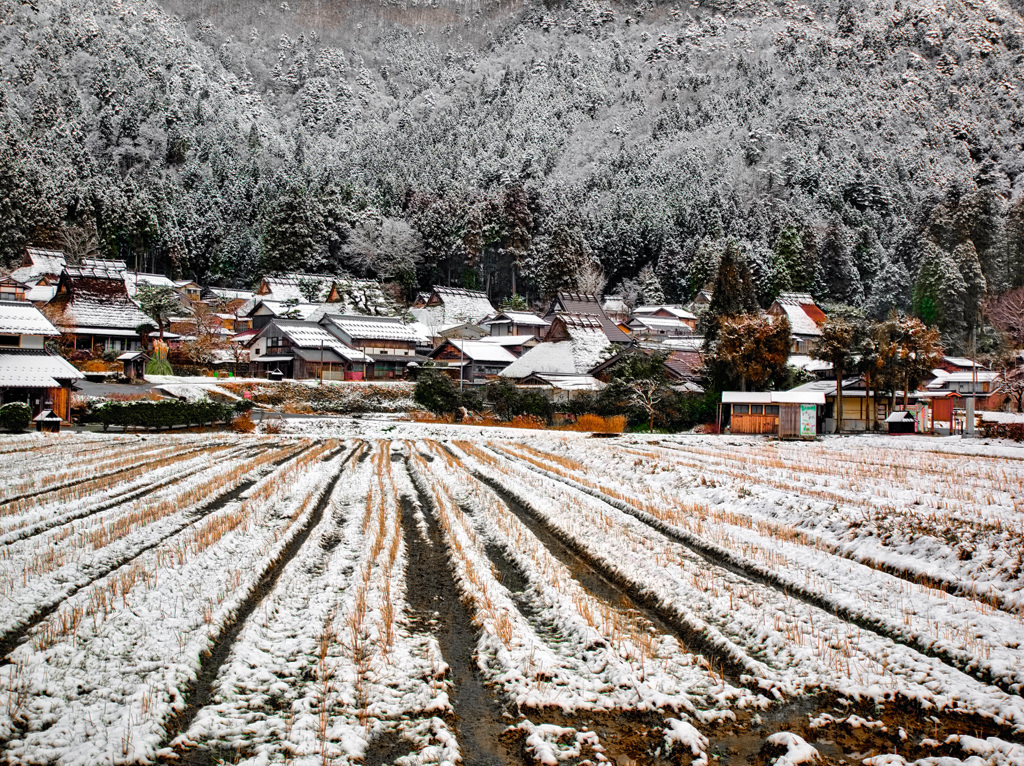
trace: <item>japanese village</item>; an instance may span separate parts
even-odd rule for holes
[[[0,0],[0,766],[680,766],[1024,766],[1024,4],[1008,0]]]

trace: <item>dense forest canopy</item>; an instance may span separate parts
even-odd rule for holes
[[[605,285],[640,299],[686,300],[713,277],[727,243],[741,250],[763,305],[783,290],[808,290],[821,301],[856,305],[873,317],[904,308],[939,326],[952,345],[965,343],[985,294],[1024,283],[1024,21],[1008,0],[707,0],[698,4],[572,0],[524,3],[442,0],[235,2],[168,0],[0,0],[0,257],[11,266],[27,242],[119,256],[136,268],[243,287],[270,270],[347,271],[418,286],[442,282],[488,289],[495,299],[517,291],[534,299],[557,288]]]

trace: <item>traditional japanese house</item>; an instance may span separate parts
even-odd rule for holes
[[[23,284],[30,287],[38,284],[43,277],[49,277],[56,281],[62,273],[66,265],[65,254],[61,251],[32,247],[28,247],[25,251],[22,262],[22,266],[12,272],[11,277]]]
[[[347,345],[371,356],[373,360],[372,375],[373,379],[385,379],[404,378],[411,363],[422,364],[427,359],[417,354],[416,350],[421,338],[414,328],[393,317],[377,317],[331,313],[328,309],[319,321],[325,329],[339,338]]]
[[[676,317],[665,317],[650,315],[636,315],[626,323],[626,328],[634,339],[661,339],[667,337],[679,337],[693,334],[693,328],[687,323]]]
[[[817,347],[821,337],[820,327],[828,318],[816,304],[812,296],[805,293],[781,293],[767,311],[770,316],[786,316],[790,324],[792,342],[791,353],[796,354],[807,354]]]
[[[47,307],[47,313],[61,332],[73,338],[75,348],[95,351],[108,349],[121,350],[137,350],[142,344],[139,328],[143,326],[155,327],[156,323],[138,308],[129,296],[120,271],[99,267],[67,267],[61,276],[56,293]]]
[[[466,382],[473,383],[493,378],[515,361],[516,357],[500,345],[477,340],[447,339],[431,352],[430,357],[443,372]]]
[[[0,277],[0,301],[26,301],[26,286],[22,283],[10,276]]]
[[[599,318],[589,315],[560,314],[555,316],[543,342],[526,352],[500,373],[502,377],[522,379],[536,373],[575,374],[589,374],[590,370],[612,354],[608,338]]]
[[[696,315],[679,306],[663,304],[664,305],[639,306],[633,312],[634,317],[648,317],[664,319],[675,319],[689,326],[691,330],[696,330],[697,319]]]
[[[538,337],[544,335],[550,325],[549,321],[531,312],[506,310],[499,313],[495,316],[486,320],[482,324],[491,336],[499,337],[506,336],[523,336],[530,335]]]
[[[507,335],[497,336],[489,335],[480,339],[481,342],[495,344],[504,348],[518,358],[532,348],[539,345],[540,341],[535,335]]]
[[[250,360],[258,376],[264,376],[278,369],[286,378],[336,380],[364,380],[367,376],[367,368],[375,361],[360,350],[348,346],[324,327],[317,323],[298,320],[274,319],[257,333],[249,344]]]
[[[435,286],[421,307],[414,308],[412,312],[419,321],[434,328],[470,322],[477,324],[494,314],[494,309],[485,292],[449,287]]]
[[[23,301],[0,301],[0,404],[16,402],[28,404],[36,415],[46,409],[51,409],[65,421],[70,421],[70,396],[73,383],[84,376],[64,359],[45,350],[45,339],[59,335],[58,331],[33,304]]]
[[[554,318],[560,314],[592,317],[597,320],[605,334],[608,342],[626,345],[632,342],[630,338],[604,311],[597,295],[566,292],[559,292],[553,300],[545,319],[553,323]]]

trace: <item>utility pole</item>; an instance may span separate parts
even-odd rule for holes
[[[319,376],[319,385],[322,386],[323,384],[323,362],[324,346],[324,342],[325,341],[321,340],[320,345],[320,353]]]

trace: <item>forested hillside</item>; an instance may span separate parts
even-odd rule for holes
[[[138,267],[242,286],[268,270],[341,270],[419,285],[437,282],[486,287],[496,299],[515,290],[534,298],[557,287],[591,287],[599,279],[640,299],[686,299],[708,280],[727,241],[736,239],[750,262],[762,303],[784,289],[811,290],[820,301],[856,304],[874,315],[911,307],[957,343],[967,335],[983,293],[1024,283],[1024,24],[1009,0],[837,0],[833,2],[730,0],[633,6],[592,0],[523,4],[467,2],[203,2],[136,0],[0,0],[0,135],[0,249],[11,264],[27,241],[119,255]]]

